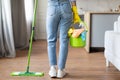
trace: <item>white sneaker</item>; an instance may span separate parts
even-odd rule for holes
[[[63,78],[66,74],[66,72],[64,71],[59,69],[57,74],[57,78]]]
[[[55,78],[57,75],[56,69],[55,66],[51,66],[49,73],[49,74],[51,78]]]

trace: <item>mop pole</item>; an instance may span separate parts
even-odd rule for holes
[[[41,77],[45,75],[44,74],[43,72],[29,72],[30,60],[31,53],[32,49],[32,44],[34,32],[35,24],[36,16],[36,12],[38,0],[35,0],[34,11],[33,16],[32,29],[31,35],[30,38],[30,42],[28,54],[28,59],[27,68],[25,72],[12,72],[11,75],[14,76],[37,76]]]
[[[32,50],[32,45],[34,32],[36,20],[36,13],[38,0],[35,0],[34,11],[33,16],[32,29],[30,40],[30,42],[28,54],[28,62],[26,72],[29,72],[30,60],[30,58]]]

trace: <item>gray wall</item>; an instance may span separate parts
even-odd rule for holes
[[[91,43],[90,47],[104,47],[104,37],[105,31],[109,30],[113,30],[114,22],[118,20],[117,19],[120,14],[115,14],[117,13],[113,14],[92,14],[91,19],[91,36],[90,45]]]

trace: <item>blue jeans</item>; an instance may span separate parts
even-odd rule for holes
[[[68,53],[68,39],[69,41],[67,34],[68,30],[70,27],[72,23],[72,15],[71,6],[69,0],[48,0],[47,18],[46,30],[47,34],[48,51],[48,54],[50,66],[55,65],[57,65],[56,49],[56,44],[57,38],[58,28],[59,30],[59,39],[60,43],[58,44],[60,44],[59,48],[59,52],[58,67],[60,69],[64,69],[65,67],[67,57]]]

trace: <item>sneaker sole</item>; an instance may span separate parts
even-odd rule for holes
[[[56,78],[58,76],[56,75],[50,75],[50,74],[48,75],[52,78]]]
[[[61,77],[62,76],[57,76],[58,79],[64,78],[67,74],[66,72],[65,75]]]

